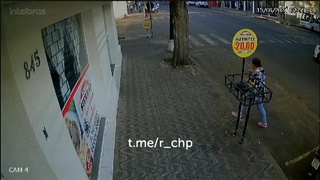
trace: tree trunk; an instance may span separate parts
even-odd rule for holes
[[[190,64],[189,55],[189,19],[187,6],[185,1],[171,1],[170,3],[171,13],[173,14],[174,22],[174,46],[172,62],[173,67]]]

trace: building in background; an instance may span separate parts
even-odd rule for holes
[[[1,1],[1,98],[1,179],[88,179],[94,175],[104,179],[112,177],[101,177],[104,173],[99,173],[97,163],[102,163],[110,168],[113,168],[113,151],[115,135],[115,125],[120,83],[122,55],[120,46],[118,41],[113,2],[103,1],[71,1],[5,2]],[[112,169],[104,169],[99,172],[112,172]]]
[[[208,1],[209,5],[209,7],[220,7],[221,6],[221,2],[219,1]]]
[[[127,16],[128,15],[128,11],[127,2],[125,1],[113,1],[113,5],[114,17],[117,19],[121,19]]]
[[[279,6],[288,8],[289,10],[285,15],[285,16],[283,21],[287,23],[298,25],[299,25],[300,21],[300,19],[304,16],[305,12],[307,14],[309,13],[315,15],[320,15],[319,10],[320,6],[319,1],[279,1]],[[290,11],[291,10],[290,9],[294,9],[294,11]],[[304,7],[304,11],[303,9]]]
[[[221,7],[226,8],[232,8],[245,11],[251,12],[257,14],[261,14],[273,16],[279,16],[279,14],[276,8],[282,8],[287,6],[288,10],[286,14],[286,19],[291,22],[294,23],[298,22],[301,17],[302,13],[296,12],[292,12],[299,10],[300,12],[302,8],[305,8],[307,11],[312,9],[313,13],[317,15],[319,15],[319,1],[272,1],[266,0],[246,1],[241,1],[233,0],[229,1],[218,1],[221,2]],[[274,9],[274,11],[272,12],[262,12],[261,9],[267,9],[265,8],[270,8],[270,10]],[[212,5],[213,7],[214,5],[212,4],[219,4],[215,1],[210,1]],[[290,13],[290,9],[293,11]]]
[[[259,13],[258,9],[261,8],[273,8],[278,7],[278,1],[269,1],[265,0],[257,1],[242,1],[233,0],[229,1],[221,1],[222,7],[231,8],[232,8],[236,9],[250,12],[255,13]]]

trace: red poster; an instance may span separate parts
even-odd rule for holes
[[[90,66],[88,65],[76,85],[71,94],[70,98],[67,102],[65,107],[63,110],[63,115],[66,121],[67,126],[69,130],[71,138],[81,161],[89,177],[91,175],[92,169],[93,155],[94,155],[97,137],[100,120],[100,116],[97,111],[96,106],[94,102],[94,94],[92,88],[92,83],[90,73]]]

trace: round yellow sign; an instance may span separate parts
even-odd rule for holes
[[[256,35],[252,30],[248,29],[242,29],[236,33],[233,39],[232,46],[234,52],[237,56],[242,58],[246,58],[250,56],[254,53],[257,48],[258,44],[258,39]]]
[[[144,20],[144,21],[143,25],[144,29],[150,29],[151,28],[151,24],[150,20]]]

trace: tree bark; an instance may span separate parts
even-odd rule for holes
[[[189,19],[187,6],[185,1],[171,1],[170,3],[171,13],[173,14],[174,24],[174,47],[172,61],[172,66],[175,67],[183,65],[187,65],[190,64],[189,55]]]

